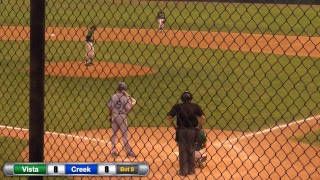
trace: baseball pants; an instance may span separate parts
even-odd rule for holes
[[[163,24],[164,19],[158,19],[159,29],[163,29],[164,27],[164,22]]]
[[[85,48],[86,52],[85,59],[88,63],[88,61],[90,62],[92,58],[93,58],[95,54],[94,47],[92,42],[86,42],[85,44]]]
[[[126,117],[126,115],[122,114],[114,114],[113,117],[112,124],[111,122],[112,134],[111,139],[112,147],[112,151],[116,150],[117,137],[117,133],[120,128],[120,130],[122,136],[124,148],[127,153],[131,152],[132,151],[131,147],[128,143],[128,127]]]
[[[178,130],[178,137],[179,155],[180,175],[185,176],[188,174],[194,174],[195,172],[195,150],[196,146],[195,142],[196,130],[193,128],[182,128]]]
[[[205,157],[206,155],[206,153],[204,149],[202,149],[198,151],[195,151],[195,159],[200,159],[201,157]]]

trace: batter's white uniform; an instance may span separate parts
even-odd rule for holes
[[[123,142],[124,148],[127,153],[132,153],[132,149],[130,145],[128,143],[128,133],[127,116],[128,112],[132,109],[131,103],[127,96],[126,96],[121,92],[117,92],[117,93],[113,95],[107,104],[108,108],[112,110],[112,124],[111,122],[112,133],[111,137],[112,151],[110,152],[114,153],[118,151],[116,149],[117,137],[117,133],[119,129],[122,135]]]

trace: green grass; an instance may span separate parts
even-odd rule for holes
[[[320,130],[316,130],[315,132],[311,131],[308,133],[307,134],[296,137],[295,138],[297,141],[310,144],[314,146],[320,147]]]
[[[255,131],[309,116],[319,114],[320,92],[319,94],[320,78],[319,72],[320,62],[316,58],[206,49],[117,42],[96,42],[95,47],[97,52],[95,61],[106,61],[120,63],[127,63],[155,68],[159,71],[154,75],[134,77],[102,79],[46,76],[45,93],[45,130],[66,133],[77,131],[109,127],[106,103],[115,90],[119,81],[125,81],[129,88],[128,92],[134,96],[142,108],[136,107],[129,115],[129,126],[168,126],[165,119],[168,111],[178,101],[182,92],[187,89],[194,94],[194,99],[204,109],[207,119],[206,128],[220,129],[236,131]],[[290,5],[234,4],[212,3],[161,2],[161,7],[166,3],[167,29],[234,32],[319,36],[320,23],[319,8]],[[133,2],[95,1],[64,0],[56,1],[48,0],[46,12],[46,26],[86,27],[93,24],[103,27],[132,28],[158,28],[154,17],[159,9],[156,2]],[[1,125],[29,128],[29,75],[27,71],[29,67],[29,41],[0,41],[1,54],[0,79],[0,111]],[[83,42],[75,41],[46,41],[46,58],[55,61],[73,61],[83,59]],[[30,18],[29,1],[16,1],[2,0],[0,21],[1,25],[29,26]],[[22,161],[21,152],[28,144],[25,140],[0,137],[0,152],[6,152],[1,154],[0,163]],[[319,130],[298,138],[298,141],[307,142],[319,147]],[[0,179],[13,179],[5,177],[1,171]]]
[[[27,144],[27,140],[21,140],[8,137],[4,137],[0,136],[0,144],[1,144],[0,148],[0,152],[2,152],[4,153],[1,153],[0,164],[1,169],[2,169],[3,165],[7,162],[22,162],[24,161],[22,157],[21,156],[22,151],[26,148]],[[3,179],[20,179],[17,177],[5,177],[3,171],[1,170],[0,173],[0,178]]]
[[[128,92],[138,99],[138,104],[144,108],[135,107],[129,115],[129,124],[135,126],[166,126],[166,114],[175,103],[179,101],[180,94],[188,88],[194,95],[194,100],[198,102],[204,110],[207,117],[206,128],[246,131],[252,131],[303,118],[319,113],[320,94],[318,90],[320,79],[318,72],[320,66],[320,62],[313,58],[256,53],[248,53],[206,49],[163,46],[118,42],[97,42],[95,46],[98,52],[96,60],[123,63],[128,63],[155,68],[159,72],[153,75],[134,77],[102,79],[84,78],[74,78],[47,76],[45,88],[46,93],[45,102],[46,130],[66,133],[81,130],[109,127],[107,119],[108,113],[106,103],[115,90],[118,82],[123,80],[127,83],[129,88]],[[2,85],[0,89],[2,99],[0,112],[2,123],[7,125],[28,128],[29,109],[28,94],[29,78],[26,70],[29,66],[27,59],[30,55],[25,50],[28,46],[28,41],[8,41],[2,51],[9,54],[2,63],[0,79]],[[46,46],[54,61],[73,61],[82,59],[83,42],[48,41]],[[107,48],[108,52],[103,53]]]
[[[48,0],[46,8],[46,26],[53,26],[86,27],[95,24],[101,27],[136,28],[157,28],[157,23],[155,19],[156,14],[159,10],[159,6],[164,8],[167,18],[166,29],[173,29],[207,31],[238,32],[295,35],[312,36],[319,36],[320,20],[320,8],[294,5],[250,4],[241,4],[190,2],[163,2],[159,3],[155,1],[147,2],[149,1],[118,1],[106,1],[102,0],[94,1],[66,0]],[[1,25],[16,25],[29,26],[30,12],[29,1],[24,1],[20,0],[16,1],[3,0],[0,9],[2,13],[0,20]]]
[[[0,136],[0,143],[1,141],[0,151],[3,152],[0,161],[1,167],[4,163],[9,162],[22,162],[24,161],[21,156],[22,151],[26,148],[27,144],[27,140],[20,140],[13,138]],[[5,151],[5,149],[17,149],[17,151],[11,151],[13,152]],[[0,173],[3,173],[2,170]]]
[[[27,147],[28,141],[26,140],[21,140],[16,138],[6,137],[0,136],[0,145],[1,143],[0,150],[1,154],[0,163],[0,168],[2,169],[4,164],[8,162],[25,162],[21,155],[22,151]],[[26,177],[14,177],[10,176],[6,177],[5,176],[2,170],[0,172],[0,179],[4,180],[19,179],[29,179]],[[43,179],[57,179],[61,180],[66,179],[70,179],[66,177],[46,177]]]

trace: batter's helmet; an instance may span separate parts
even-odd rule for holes
[[[118,89],[117,87],[118,91],[125,91],[127,88],[125,83],[124,82],[120,82],[118,85]]]
[[[184,102],[190,102],[192,99],[192,94],[188,91],[184,91],[186,92],[183,92],[181,96],[181,100]]]

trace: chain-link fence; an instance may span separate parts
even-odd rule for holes
[[[320,68],[320,11],[316,1],[300,2],[271,2],[248,3],[180,1],[113,1],[47,0],[45,4],[45,34],[30,34],[31,5],[29,1],[16,1],[2,0],[0,8],[1,13],[0,42],[1,57],[0,92],[0,140],[1,168],[7,162],[29,162],[30,157],[40,155],[44,162],[146,162],[150,168],[147,177],[124,176],[110,177],[94,177],[98,179],[177,179],[181,178],[192,179],[320,179],[319,136]],[[188,118],[180,113],[193,114],[193,110],[179,109],[184,90],[192,93],[192,103],[198,104],[201,110],[196,111],[199,123],[204,118],[202,144],[182,134],[177,144],[175,124],[180,131],[185,124],[177,124],[177,114],[184,122]],[[122,107],[121,100],[109,100],[118,91],[119,82],[125,82],[126,87],[120,87],[136,100],[136,106]],[[93,177],[85,176],[67,177],[59,176],[46,179],[88,179]],[[41,61],[41,36],[44,36],[44,61]],[[13,179],[12,175],[7,177],[1,171],[0,179]],[[41,91],[41,84],[44,89],[44,97]],[[119,128],[117,136],[112,135]],[[44,117],[43,124],[41,118],[42,113]],[[172,116],[173,124],[169,123]],[[36,153],[40,148],[43,152]],[[26,179],[22,176],[16,179]],[[122,123],[126,118],[127,124]]]

